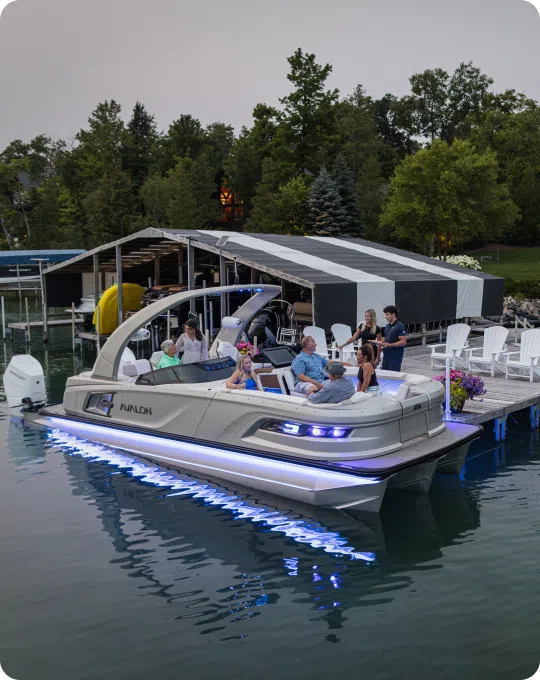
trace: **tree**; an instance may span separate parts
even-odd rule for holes
[[[358,218],[357,232],[375,237],[378,229],[379,215],[383,201],[384,178],[381,162],[381,156],[386,145],[378,133],[374,103],[365,93],[360,84],[351,95],[337,105],[337,129],[340,153],[342,153],[353,174]]]
[[[206,134],[201,125],[200,121],[187,114],[183,114],[176,120],[172,122],[166,134],[161,140],[159,151],[158,164],[160,170],[165,173],[174,168],[179,157],[187,157],[194,159],[201,153],[206,142]]]
[[[540,244],[540,176],[539,172],[540,146],[540,109],[530,101],[524,109],[516,113],[507,112],[503,109],[489,111],[484,116],[480,125],[474,128],[471,134],[471,141],[481,150],[492,149],[497,155],[501,179],[508,185],[511,196],[520,209],[521,216],[507,236],[510,240],[524,244]]]
[[[403,121],[411,134],[427,138],[432,143],[437,137],[449,143],[467,128],[470,117],[481,110],[489,88],[493,81],[470,62],[461,64],[451,76],[440,68],[413,75],[410,79],[412,93],[392,105],[399,119]]]
[[[127,129],[127,136],[123,150],[123,168],[130,173],[135,192],[137,192],[148,177],[152,163],[152,153],[158,138],[156,124],[153,116],[149,114],[143,104],[136,102]]]
[[[352,236],[360,236],[362,232],[359,220],[356,194],[354,178],[353,174],[343,154],[339,153],[336,158],[331,171],[331,177],[335,183],[345,213],[346,229],[346,233]]]
[[[280,100],[284,107],[285,115],[283,123],[287,139],[292,148],[292,156],[298,170],[316,172],[335,131],[334,105],[338,99],[338,90],[325,90],[325,83],[333,68],[328,64],[321,66],[315,62],[315,54],[304,54],[300,48],[288,59],[291,70],[287,77],[295,88],[290,94]]]
[[[306,226],[309,233],[322,236],[340,236],[346,234],[348,225],[346,211],[342,204],[337,187],[326,169],[322,168],[318,176],[312,185],[307,203],[308,211]]]
[[[140,193],[144,206],[147,219],[151,225],[157,228],[164,228],[168,225],[169,207],[173,199],[174,193],[174,185],[169,176],[163,177],[158,173],[153,173],[146,181],[141,188]]]
[[[396,111],[398,100],[393,94],[387,94],[374,102],[375,117],[378,131],[383,141],[379,154],[383,175],[387,180],[391,177],[396,166],[404,157],[418,151],[419,145],[403,127],[404,121],[400,119]]]
[[[170,175],[172,199],[168,208],[168,218],[171,228],[180,229],[198,229],[207,228],[213,222],[219,220],[219,201],[214,197],[215,191],[214,173],[211,165],[203,153],[194,160],[187,158],[180,158]]]
[[[250,132],[244,127],[239,137],[234,141],[229,155],[224,162],[224,172],[230,186],[238,197],[243,202],[245,218],[248,217],[252,207],[252,200],[255,194],[257,185],[261,181],[262,159]]]
[[[246,225],[247,231],[262,233],[280,233],[292,235],[301,235],[304,231],[304,225],[307,215],[307,199],[310,191],[303,176],[298,176],[292,178],[275,190],[261,191],[254,200],[254,208],[251,216]]]
[[[86,223],[83,229],[85,247],[94,247],[124,237],[132,231],[133,213],[133,197],[130,176],[122,170],[120,161],[109,165],[94,185],[93,189],[84,200],[83,204],[86,216]]]
[[[381,215],[381,225],[392,227],[398,239],[410,242],[422,251],[445,256],[467,243],[491,239],[508,230],[518,217],[520,211],[510,197],[507,185],[498,182],[498,167],[495,155],[491,151],[477,152],[469,141],[455,140],[451,146],[440,140],[435,140],[432,146],[404,159],[397,169],[391,184],[391,195]]]

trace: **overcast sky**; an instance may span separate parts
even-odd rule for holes
[[[287,57],[298,47],[316,54],[319,62],[332,64],[334,69],[328,84],[346,95],[360,82],[374,98],[390,92],[399,96],[408,93],[408,76],[429,68],[441,67],[452,72],[462,61],[472,61],[495,80],[494,90],[514,88],[540,101],[540,17],[537,10],[525,0],[294,0],[198,0],[194,2],[179,0],[17,0],[5,8],[0,20],[0,150],[16,137],[27,141],[39,133],[68,139],[74,136],[100,101],[113,98],[122,105],[125,120],[137,100],[142,101],[163,130],[182,113],[189,113],[207,124],[218,120],[239,127],[250,124],[252,109],[258,101],[278,106],[278,99],[289,92]]]

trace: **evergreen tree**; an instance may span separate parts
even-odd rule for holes
[[[317,178],[313,183],[307,203],[308,213],[306,226],[309,233],[322,236],[341,236],[346,234],[348,224],[346,211],[343,205],[336,185],[325,168],[322,168]]]
[[[127,127],[127,138],[124,144],[123,155],[123,168],[130,173],[134,189],[137,192],[148,177],[152,161],[152,152],[157,139],[157,131],[154,116],[149,114],[143,104],[136,102],[132,115]]]
[[[351,236],[361,236],[362,230],[358,214],[355,186],[353,174],[343,154],[339,153],[334,162],[331,173],[331,177],[335,183],[345,212],[346,224],[346,233]]]

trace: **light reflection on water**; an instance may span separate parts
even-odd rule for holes
[[[71,455],[77,455],[90,460],[107,463],[146,483],[162,488],[170,489],[174,492],[166,495],[170,497],[188,495],[202,500],[209,505],[218,505],[232,513],[235,517],[261,523],[272,531],[282,533],[299,543],[305,543],[314,548],[321,549],[336,556],[344,556],[369,562],[375,561],[375,554],[370,552],[358,552],[338,533],[310,526],[306,520],[292,520],[278,511],[260,507],[251,506],[236,496],[232,496],[210,484],[205,484],[149,464],[107,447],[83,440],[70,434],[55,430],[48,435],[52,442]]]

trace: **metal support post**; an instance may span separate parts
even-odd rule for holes
[[[213,302],[214,301],[210,300],[209,305],[209,325],[210,335],[213,340],[214,337],[214,319],[213,306]]]
[[[71,311],[72,319],[71,317],[72,325],[72,346],[73,352],[75,349],[75,305],[73,301],[71,307]]]
[[[100,281],[99,260],[99,256],[96,252],[93,256],[93,263],[94,285],[94,296],[95,308],[97,308],[99,304],[100,296]]]
[[[178,249],[178,280],[179,284],[183,284],[183,256],[184,252],[183,247],[181,244]]]
[[[1,302],[1,310],[2,332],[2,339],[5,344],[6,338],[6,333],[5,312],[5,300],[3,296],[0,298]]]
[[[222,254],[220,252],[219,262],[220,286],[227,286],[227,276],[226,271],[225,260]],[[220,328],[221,326],[222,320],[227,314],[227,294],[220,294]]]
[[[444,417],[445,421],[450,421],[451,419],[450,392],[450,379],[451,367],[450,369],[451,360],[446,358],[445,390],[445,412]]]
[[[30,325],[29,314],[28,299],[29,298],[25,297],[26,320],[27,321],[26,330],[27,328],[26,338],[26,342],[28,345],[31,344],[31,336]]]
[[[123,307],[123,289],[122,266],[122,254],[121,245],[116,245],[116,269],[118,288],[117,300],[118,302],[118,327],[122,324],[124,320]]]
[[[208,302],[207,297],[208,296],[204,295],[203,300],[203,315],[204,323],[202,328],[201,326],[201,332],[204,332],[207,328],[208,330]],[[207,285],[206,280],[204,280],[203,283],[203,288],[206,289]]]
[[[195,286],[194,281],[195,276],[194,273],[194,249],[191,243],[191,237],[187,237],[187,259],[188,281],[188,289],[189,291],[193,290]],[[190,312],[195,312],[195,299],[189,301]]]

